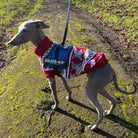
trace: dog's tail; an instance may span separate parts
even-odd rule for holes
[[[120,89],[118,85],[117,80],[116,73],[114,71],[113,78],[115,86],[116,89],[125,94],[134,94],[137,90],[136,84],[133,84],[134,89],[135,90],[131,92],[127,92]]]

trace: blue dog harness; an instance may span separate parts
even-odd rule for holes
[[[58,44],[53,44],[53,46],[44,54],[43,59],[43,64],[48,65],[46,66],[58,69],[63,69],[67,68],[69,63],[68,64],[69,60],[69,57],[71,52],[73,48],[72,46],[66,46],[68,45],[61,46]]]

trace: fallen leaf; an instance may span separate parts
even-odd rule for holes
[[[106,12],[108,9],[106,6],[105,8]]]
[[[103,2],[102,4],[103,8],[105,5]]]
[[[96,17],[97,19],[101,17],[102,16],[98,15]]]
[[[13,35],[12,33],[11,38],[14,37],[14,33]]]

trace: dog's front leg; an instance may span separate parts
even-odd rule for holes
[[[57,93],[56,88],[56,83],[54,78],[50,78],[49,76],[48,80],[49,78],[49,84],[52,92],[54,103],[55,104],[50,107],[55,110],[57,107],[59,102],[58,101]]]
[[[72,92],[69,87],[65,79],[63,78],[60,79],[63,81],[63,84],[68,94],[69,95],[65,98],[69,101],[71,100],[71,94]]]

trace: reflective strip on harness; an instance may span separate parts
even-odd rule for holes
[[[49,67],[55,68],[55,66],[60,69],[67,68],[69,59],[69,56],[73,48],[74,47],[70,46],[64,45],[64,47],[62,47],[58,44],[54,44],[53,48],[51,48],[50,52],[49,50],[49,55],[48,53],[46,57],[44,53],[43,59],[43,63]]]

